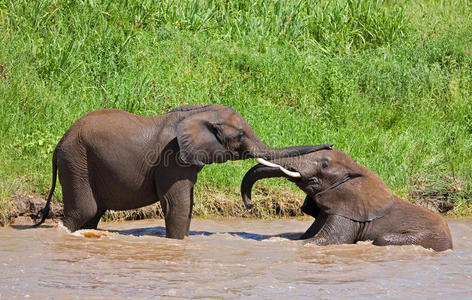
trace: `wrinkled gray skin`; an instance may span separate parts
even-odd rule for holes
[[[222,163],[226,161],[259,157],[267,158],[286,157],[315,151],[325,146],[307,146],[272,149],[263,144],[242,116],[229,107],[215,106],[185,106],[177,108],[164,115],[144,117],[114,109],[107,109],[94,111],[83,116],[70,127],[56,147],[53,157],[53,182],[46,207],[42,211],[43,218],[36,226],[40,225],[48,216],[51,197],[55,188],[57,169],[63,192],[64,214],[63,224],[72,231],[80,229],[95,229],[106,209],[123,210],[139,208],[159,201],[164,211],[167,237],[181,239],[188,235],[193,204],[193,187],[197,179],[197,174],[205,164]]]
[[[281,159],[271,161],[289,170],[299,172],[302,178],[295,178],[289,177],[275,167],[269,167],[259,164],[248,171],[243,180],[241,188],[242,196],[246,206],[251,207],[251,188],[256,181],[264,178],[275,177],[286,177],[298,185],[307,195],[301,209],[305,213],[315,217],[315,221],[300,238],[314,244],[321,245],[352,243],[359,241],[371,240],[376,245],[419,245],[439,251],[452,249],[452,238],[447,224],[442,217],[425,208],[411,204],[394,196],[376,173],[358,164],[349,155],[337,150],[324,150],[297,157]]]

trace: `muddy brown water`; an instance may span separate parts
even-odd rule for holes
[[[255,220],[251,219],[219,219],[201,220],[192,220],[191,236],[182,241],[163,238],[165,232],[163,220],[153,220],[99,224],[100,231],[82,231],[72,234],[57,226],[29,229],[20,226],[0,229],[0,299],[30,298],[35,299],[143,299],[170,298],[206,298],[229,299],[249,298],[260,299],[339,299],[370,298],[463,299],[472,297],[472,219],[448,220],[453,235],[455,250],[438,253],[416,246],[377,247],[365,241],[354,245],[308,246],[287,238],[305,230],[312,222],[307,219]]]

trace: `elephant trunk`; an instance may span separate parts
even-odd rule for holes
[[[245,159],[250,158],[260,158],[266,160],[271,160],[283,158],[292,157],[298,156],[321,150],[332,149],[332,144],[311,145],[305,146],[293,146],[277,149],[269,147],[262,142],[256,134],[252,132],[253,136],[248,139],[253,142],[246,146],[248,150],[245,154],[243,158]]]
[[[249,170],[245,175],[242,181],[241,186],[241,193],[242,199],[247,209],[253,208],[253,204],[251,198],[251,192],[252,188],[256,181],[266,178],[279,177],[285,177],[290,178],[278,167],[271,167],[259,164]]]

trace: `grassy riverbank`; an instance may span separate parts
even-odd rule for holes
[[[456,204],[455,214],[470,213],[472,188],[472,21],[472,8],[469,1],[327,1],[170,1],[10,1],[0,0],[0,209],[5,214],[13,195],[20,193],[46,194],[50,184],[52,150],[64,132],[78,117],[94,109],[113,107],[144,115],[161,114],[178,105],[215,103],[233,107],[245,117],[264,142],[273,147],[303,144],[331,143],[380,175],[395,193],[405,197],[445,199]],[[202,208],[202,214],[217,214],[219,203],[240,201],[238,190],[243,174],[254,164],[253,160],[208,166],[202,171],[196,189],[196,205]],[[257,184],[266,197],[279,187],[278,195],[289,193],[301,194],[286,181],[273,179]],[[287,200],[282,196],[277,200],[282,203]]]

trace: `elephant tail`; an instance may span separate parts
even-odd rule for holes
[[[35,217],[35,220],[38,219],[41,214],[43,216],[42,217],[40,221],[31,227],[35,228],[39,226],[45,221],[49,214],[50,210],[50,205],[53,193],[54,194],[55,189],[57,177],[57,147],[54,151],[52,159],[52,184],[46,204],[44,208],[39,211]]]

